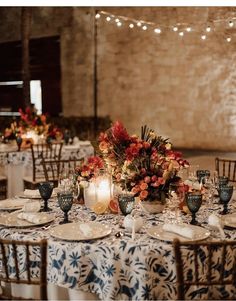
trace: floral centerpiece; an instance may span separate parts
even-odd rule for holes
[[[20,108],[19,110],[20,116],[19,120],[11,123],[10,127],[5,129],[4,138],[7,139],[14,139],[18,136],[28,139],[38,140],[38,137],[41,136],[45,138],[48,142],[51,139],[57,139],[62,137],[62,133],[61,133],[60,129],[49,123],[47,119],[47,115],[43,114],[37,114],[37,110],[33,107],[26,107],[25,111]],[[37,142],[39,141],[34,141]]]
[[[92,156],[88,158],[86,162],[83,162],[80,166],[76,167],[75,172],[76,175],[79,182],[84,181],[89,181],[94,178],[104,166],[104,162],[101,157],[97,156]]]
[[[189,166],[188,162],[182,158],[182,153],[172,150],[172,146],[170,142],[162,137],[155,134],[154,131],[145,126],[141,130],[141,138],[135,135],[130,136],[124,126],[120,122],[116,122],[105,132],[100,134],[99,141],[99,148],[106,164],[113,177],[113,181],[120,185],[125,190],[131,192],[142,200],[147,200],[152,201],[157,200],[161,202],[165,202],[165,196],[168,191],[169,184],[177,180],[177,173],[181,168],[185,168]]]

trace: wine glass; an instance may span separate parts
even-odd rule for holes
[[[51,182],[41,182],[38,187],[40,194],[40,195],[44,201],[44,208],[40,210],[44,212],[51,211],[52,209],[48,207],[48,198],[49,200],[52,194],[53,188],[53,183]]]
[[[231,185],[227,186],[220,186],[219,189],[219,196],[220,200],[223,204],[223,212],[222,210],[221,214],[224,215],[228,213],[228,204],[233,194],[233,186]]]
[[[125,194],[120,194],[118,197],[118,202],[120,210],[121,211],[123,215],[127,215],[131,213],[134,207],[135,201],[135,199],[133,195]]]
[[[68,213],[72,206],[74,197],[73,198],[73,194],[69,192],[62,192],[57,194],[58,199],[58,203],[60,208],[64,213],[64,218],[63,220],[58,223],[60,224],[68,223],[72,222],[68,220]]]
[[[180,207],[183,205],[184,201],[185,193],[184,184],[182,183],[170,183],[169,187],[168,192],[169,203],[168,206],[171,211],[174,210],[175,212],[175,219],[177,223],[181,223],[180,211]]]
[[[23,141],[22,137],[18,135],[16,137],[16,141],[18,149],[17,151],[20,151],[21,145]]]
[[[203,194],[194,192],[192,193],[187,193],[186,196],[185,201],[186,199],[186,203],[189,209],[192,214],[192,219],[190,223],[190,224],[195,225],[199,224],[198,223],[196,219],[196,213],[199,210],[202,203],[202,195]]]

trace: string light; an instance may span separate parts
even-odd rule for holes
[[[173,26],[162,24],[159,28],[156,23],[145,20],[140,20],[124,16],[118,15],[114,15],[108,12],[103,11],[99,11],[95,16],[96,19],[100,19],[103,15],[107,22],[113,23],[114,22],[109,22],[114,20],[117,27],[121,27],[124,23],[124,25],[128,22],[127,26],[132,29],[136,26],[140,28],[145,31],[150,28],[154,33],[159,34],[164,30],[166,32],[171,30],[178,33],[178,35],[182,37],[186,35],[186,32],[195,32],[199,34],[202,40],[206,40],[208,36],[202,31],[203,25],[204,27],[204,22],[196,24],[197,25],[180,22],[182,23],[177,23]],[[230,20],[225,18],[219,19],[211,20],[210,25],[205,26],[205,32],[207,33],[219,31],[220,27],[215,25],[221,23],[225,28],[228,23],[229,27],[233,28],[236,21],[236,13],[235,16],[230,16]],[[225,41],[231,42],[232,38],[230,37],[224,37]],[[224,28],[220,29],[224,31]],[[193,25],[193,27],[189,26]]]
[[[154,32],[160,34],[161,33],[161,29],[160,28],[156,28],[155,27]]]

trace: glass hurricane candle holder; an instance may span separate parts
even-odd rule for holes
[[[46,211],[51,211],[52,209],[48,207],[48,201],[50,198],[52,194],[53,188],[53,183],[51,182],[42,182],[40,183],[38,188],[40,193],[41,198],[44,200],[44,206],[42,210],[40,211],[48,212]]]

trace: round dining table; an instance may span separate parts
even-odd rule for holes
[[[147,214],[138,203],[133,211],[134,218],[142,217],[143,225],[135,235],[123,226],[124,215],[108,213],[98,215],[85,206],[74,203],[69,213],[69,219],[72,223],[59,226],[59,222],[63,219],[63,213],[60,209],[56,197],[49,200],[49,206],[52,210],[49,214],[51,218],[50,222],[44,225],[33,224],[27,227],[9,227],[5,225],[0,226],[0,237],[21,240],[38,240],[44,238],[48,240],[47,278],[49,286],[53,287],[48,299],[63,299],[60,289],[70,293],[65,299],[74,299],[129,300],[174,300],[176,296],[176,276],[175,261],[172,241],[168,235],[160,236],[153,234],[153,228],[161,230],[164,224],[169,222],[170,216],[167,210],[158,214]],[[220,233],[208,225],[208,216],[213,213],[217,214],[222,210],[222,206],[216,198],[209,208],[204,203],[197,214],[197,218],[201,226],[201,236],[197,239],[221,240]],[[232,227],[224,230],[227,240],[236,240],[236,231]],[[0,223],[12,214],[17,214],[2,210],[0,214]],[[204,292],[200,290],[190,292],[191,297],[204,298]],[[189,224],[191,218],[190,214],[181,214],[182,223]],[[99,235],[90,235],[89,230],[91,226],[100,229]],[[233,199],[229,204],[230,214],[236,211],[236,203]],[[85,237],[80,237],[78,228],[72,228],[76,225],[83,226]],[[216,294],[220,301],[224,295],[224,290],[218,290]],[[236,294],[236,287],[230,287],[231,294]],[[69,228],[75,229],[74,235],[67,233]],[[218,258],[214,258],[217,263]],[[62,229],[61,233],[58,229]]]

